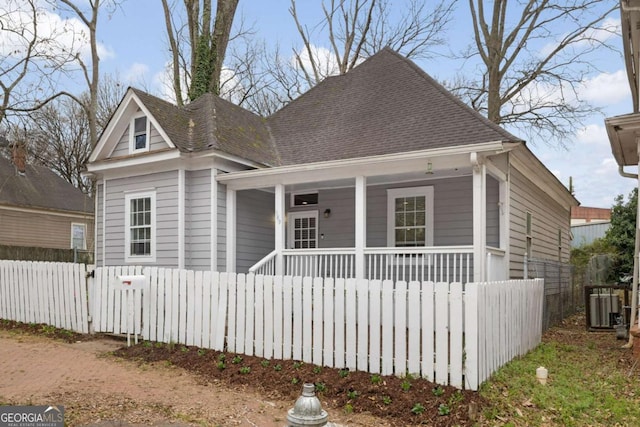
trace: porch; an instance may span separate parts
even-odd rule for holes
[[[474,281],[503,280],[509,278],[508,221],[508,158],[501,143],[499,152],[481,153],[437,153],[405,154],[376,159],[349,160],[352,165],[314,165],[273,168],[261,171],[239,172],[218,175],[217,180],[226,186],[226,270],[240,273],[375,280],[454,282],[466,283]]]

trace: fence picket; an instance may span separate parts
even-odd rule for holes
[[[220,276],[219,272],[212,272],[211,277],[211,304],[212,312],[211,316],[210,339],[210,348],[217,349],[218,335],[218,322],[220,307],[219,303],[220,287]]]
[[[465,388],[473,390],[478,389],[478,332],[479,321],[478,316],[478,283],[467,283],[464,295],[464,356],[464,374]]]
[[[236,300],[237,308],[235,351],[241,353],[245,353],[245,330],[246,326],[245,322],[246,318],[246,276],[242,274],[237,275],[238,283],[236,288],[237,292]]]
[[[293,360],[302,360],[303,356],[303,314],[302,283],[302,277],[296,275],[293,279]]]
[[[322,366],[323,362],[322,358],[323,348],[323,290],[324,280],[318,277],[313,280],[312,289],[312,297],[313,301],[312,308],[313,313],[312,320],[313,324],[312,349],[312,359],[314,364]]]
[[[211,271],[204,271],[202,279],[202,348],[211,348],[211,318],[215,316],[215,312],[212,308],[211,303],[211,294],[212,290],[211,275]]]
[[[334,280],[331,278],[325,278],[323,287],[324,293],[323,307],[324,309],[323,318],[324,330],[323,341],[324,345],[323,364],[325,366],[334,366],[334,285]]]
[[[436,358],[435,367],[435,382],[439,384],[448,384],[448,343],[449,339],[448,334],[448,283],[440,282],[435,284],[435,331],[436,335],[435,342],[435,354]]]
[[[408,350],[407,371],[412,374],[417,375],[420,373],[420,341],[421,315],[420,311],[421,307],[420,294],[420,283],[416,281],[409,282],[408,295],[407,317],[408,337]]]
[[[345,278],[339,278],[335,280],[335,290],[334,294],[335,302],[334,308],[335,312],[334,331],[334,345],[335,361],[334,366],[338,368],[343,368],[346,366],[345,361],[345,354],[346,350],[345,343]]]
[[[264,350],[263,357],[270,359],[273,357],[273,276],[265,276],[264,283],[264,291],[263,295],[264,299],[264,307],[263,314],[264,318],[263,325],[264,332],[263,336],[264,344]]]
[[[407,283],[404,281],[398,281],[395,285],[395,298],[393,307],[395,312],[394,325],[395,342],[394,347],[394,359],[395,363],[394,370],[394,374],[401,376],[407,374],[407,348],[406,350],[407,340],[406,334],[407,328]]]
[[[243,315],[237,311],[237,284],[230,272],[228,280],[228,301],[227,308],[228,312],[227,319],[227,347],[229,351],[236,352],[237,344],[237,332],[236,328],[237,322],[235,317]]]
[[[227,273],[221,273],[219,276],[219,284],[220,288],[218,302],[218,314],[216,322],[216,337],[214,349],[218,351],[224,351],[227,311],[227,283],[228,277]]]
[[[369,371],[372,373],[380,373],[381,349],[381,283],[378,279],[373,281],[369,282],[369,297],[370,307],[369,326],[370,336],[369,359]]]
[[[282,327],[283,343],[283,351],[282,358],[287,360],[292,358],[293,318],[291,314],[293,312],[293,280],[291,276],[285,276],[283,279],[283,323]]]
[[[393,321],[394,317],[393,308],[393,282],[390,280],[384,280],[382,283],[382,307],[386,308],[382,312],[382,375],[392,375],[394,370],[393,349],[394,344],[393,339]]]
[[[369,314],[368,310],[369,306],[369,291],[368,286],[369,282],[366,280],[357,280],[355,283],[356,287],[357,307],[357,369],[359,370],[368,371],[369,365],[368,354],[369,356]]]
[[[190,306],[190,310],[195,311],[195,316],[193,340],[194,346],[203,347],[203,339],[202,341],[203,330],[203,271],[196,271],[194,276],[195,284],[194,288],[195,294],[193,306]]]
[[[351,370],[355,370],[357,366],[356,352],[357,350],[357,321],[356,280],[354,279],[347,279],[345,285],[345,303],[346,325],[346,367]]]
[[[422,323],[422,357],[421,368],[423,377],[432,382],[434,381],[434,337],[435,333],[434,322],[435,317],[434,302],[434,284],[432,281],[422,282],[422,297],[421,301]]]
[[[273,349],[273,359],[283,359],[283,323],[284,319],[283,304],[283,276],[274,276],[273,293],[273,340],[274,344]]]
[[[313,301],[312,300],[312,293],[313,279],[310,277],[303,277],[303,307],[302,318],[303,322],[302,329],[302,339],[303,343],[302,354],[302,360],[307,363],[312,363],[312,336],[313,332],[312,327],[312,317],[313,313],[312,308]]]
[[[255,302],[255,292],[257,276],[251,275],[246,277],[246,300],[245,339],[245,354],[249,355],[253,355],[255,351],[255,334],[254,330]]]
[[[458,388],[462,388],[463,384],[463,360],[464,356],[463,349],[463,322],[459,320],[463,319],[463,287],[461,282],[455,282],[450,284],[449,306],[450,308],[449,318],[451,319],[449,326],[450,343],[449,358],[449,380],[451,385]]]
[[[263,357],[264,351],[264,275],[257,275],[255,282],[255,286],[254,316],[254,326],[253,330],[254,342],[254,354],[259,357]]]

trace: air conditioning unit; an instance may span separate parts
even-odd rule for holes
[[[620,304],[619,297],[617,294],[610,293],[606,294],[590,294],[590,327],[601,327],[612,328],[615,323],[611,314],[620,315]]]

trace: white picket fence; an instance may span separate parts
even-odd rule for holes
[[[79,264],[0,261],[0,318],[32,323],[41,323],[85,333],[92,328],[95,332],[134,333],[146,340],[179,343],[273,359],[292,359],[325,366],[394,375],[416,374],[436,383],[474,390],[502,365],[534,348],[541,340],[542,326],[543,282],[539,279],[467,284],[447,283],[308,278],[217,273],[148,267],[108,267],[95,269],[93,278],[86,279],[89,268]],[[119,275],[145,274],[145,290],[121,290],[117,285]]]
[[[87,267],[82,264],[17,261],[0,261],[0,318],[28,323],[42,323],[82,333],[89,333],[88,301],[86,281]]]
[[[97,268],[91,286],[93,326],[97,332],[121,333],[134,332],[146,340],[179,343],[273,359],[292,359],[325,366],[394,375],[416,374],[438,383],[474,390],[503,364],[535,347],[541,340],[543,283],[540,279],[466,284],[453,283],[372,281],[349,279],[331,279],[232,274],[159,268],[121,267]],[[149,282],[145,291],[120,291],[117,287],[117,275],[144,274]],[[129,315],[129,308],[133,308],[134,317]]]

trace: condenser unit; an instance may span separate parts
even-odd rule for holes
[[[590,327],[599,327],[612,328],[615,323],[613,317],[620,314],[620,306],[619,297],[617,294],[610,293],[606,294],[590,294]],[[613,316],[612,313],[616,313]]]

